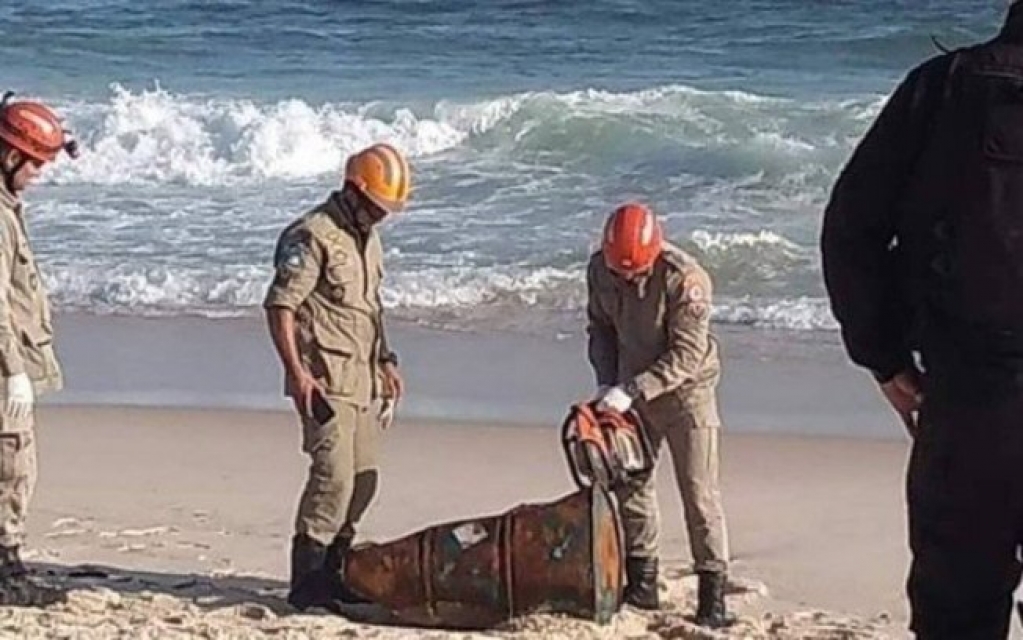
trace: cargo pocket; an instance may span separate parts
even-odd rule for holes
[[[335,411],[335,417],[325,424],[321,424],[314,418],[302,416],[302,451],[314,456],[318,450],[335,448],[339,433],[340,407],[334,402],[328,399],[328,402]]]
[[[7,483],[18,479],[24,475],[21,453],[25,436],[19,433],[0,433],[0,483]]]
[[[705,428],[717,428],[721,426],[721,422],[718,410],[716,395],[713,389],[698,387],[684,397],[682,401],[684,411],[686,418],[686,426],[696,429]]]
[[[52,334],[39,327],[28,330],[23,330],[21,334],[23,348],[23,357],[26,363],[26,368],[31,378],[49,379],[55,377],[59,371],[53,349],[53,339]]]
[[[341,338],[318,326],[315,330],[315,341],[317,352],[313,360],[312,374],[317,378],[322,380],[325,388],[329,394],[351,395],[355,392],[353,357],[351,346],[348,340]]]

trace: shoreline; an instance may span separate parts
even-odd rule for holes
[[[260,318],[146,317],[62,315],[56,317],[56,348],[65,370],[65,390],[43,398],[43,404],[58,406],[150,406],[170,408],[289,410],[290,402],[282,394],[281,369]],[[586,358],[585,337],[560,338],[486,331],[449,332],[400,323],[389,323],[389,338],[400,356],[407,394],[398,411],[416,420],[482,421],[512,425],[560,425],[571,404],[590,397],[594,383]],[[833,435],[896,440],[905,438],[868,376],[847,362],[837,336],[716,327],[724,360],[719,400],[726,429],[742,432]]]

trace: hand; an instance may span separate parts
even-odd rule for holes
[[[920,373],[914,368],[898,373],[890,380],[880,385],[882,393],[901,419],[910,437],[915,438],[919,432],[918,413],[923,401],[923,394],[920,387]]]
[[[289,375],[288,386],[291,392],[293,401],[296,409],[301,416],[308,418],[312,418],[312,396],[315,390],[324,393],[322,385],[306,370],[302,370],[296,375]]]
[[[598,400],[597,409],[600,411],[612,410],[621,413],[627,412],[632,405],[633,399],[619,386],[613,386]]]
[[[389,362],[383,364],[381,368],[381,374],[383,385],[383,395],[385,399],[391,399],[396,404],[402,397],[404,390],[404,383],[396,365]]]
[[[6,399],[4,410],[6,416],[16,419],[23,419],[30,416],[34,407],[35,397],[31,381],[26,373],[20,373],[6,379],[6,386],[5,391]]]
[[[394,418],[397,401],[392,398],[385,397],[381,401],[379,416],[380,423],[382,430],[387,430],[391,425]]]

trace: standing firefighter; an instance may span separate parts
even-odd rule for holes
[[[602,249],[592,256],[587,273],[589,356],[599,386],[598,409],[624,412],[635,406],[646,425],[655,454],[667,439],[684,508],[692,554],[699,577],[698,623],[715,629],[730,623],[724,598],[728,557],[726,529],[718,485],[718,442],[720,425],[715,390],[721,373],[717,345],[709,330],[711,283],[708,275],[689,255],[662,240],[662,230],[653,213],[641,204],[626,204],[613,212],[605,225]],[[631,480],[619,494],[627,541],[627,573],[626,602],[643,609],[657,609],[659,515],[652,472]]]
[[[11,102],[9,92],[0,104],[0,172],[4,181],[0,187],[0,368],[3,379],[4,402],[0,423],[0,604],[44,604],[60,597],[56,591],[29,577],[21,558],[20,549],[24,541],[26,515],[37,477],[37,459],[34,430],[36,397],[44,393],[59,390],[62,385],[62,373],[53,348],[53,332],[48,300],[26,231],[21,193],[39,177],[43,166],[53,161],[62,150],[76,157],[77,149],[73,140],[68,139],[57,115],[41,103],[26,101]]]
[[[824,276],[850,359],[871,372],[913,439],[907,487],[910,544],[913,556],[907,588],[912,611],[911,627],[920,639],[990,639],[1007,637],[1013,591],[1021,578],[1020,549],[1023,538],[1023,91],[1023,4],[1013,3],[1002,31],[992,41],[933,58],[912,70],[896,90],[840,174],[825,213],[822,236]]]
[[[403,389],[396,358],[385,338],[380,286],[383,274],[381,242],[374,226],[404,208],[410,189],[410,170],[404,157],[390,145],[376,144],[350,157],[347,163],[342,190],[331,193],[326,201],[284,229],[275,252],[276,272],[264,303],[272,338],[285,370],[287,394],[292,398],[303,425],[303,449],[311,458],[308,479],[300,500],[292,544],[290,604],[302,609],[352,600],[339,580],[339,569],[355,535],[355,528],[377,491],[378,443],[381,431],[388,426]]]

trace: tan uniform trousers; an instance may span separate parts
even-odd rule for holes
[[[334,419],[326,425],[320,425],[308,418],[303,418],[303,449],[311,458],[307,481],[300,499],[296,521],[296,534],[307,536],[327,546],[339,535],[353,537],[357,525],[376,493],[378,481],[379,440],[381,428],[375,406],[359,407],[331,398],[329,402],[335,413]]]
[[[720,423],[713,388],[703,387],[695,390],[684,401],[674,398],[666,398],[655,402],[653,407],[640,407],[657,458],[665,439],[671,455],[678,489],[680,493],[694,567],[697,572],[724,572],[729,560],[727,531],[719,487],[719,445]],[[634,557],[654,557],[658,554],[660,517],[655,488],[654,473],[648,476],[635,478],[618,492],[627,543],[627,555]]]
[[[25,536],[25,522],[29,504],[36,484],[37,474],[37,459],[34,428],[34,413],[25,418],[16,420],[0,414],[0,545],[7,547],[22,546]]]

